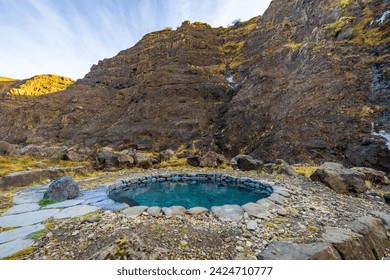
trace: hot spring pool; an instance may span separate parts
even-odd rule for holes
[[[242,205],[251,202],[255,202],[260,199],[267,197],[272,193],[272,187],[264,183],[248,178],[237,178],[229,176],[221,176],[210,174],[199,176],[195,175],[191,177],[186,174],[173,174],[177,176],[167,175],[150,177],[142,177],[137,179],[131,178],[121,186],[113,189],[109,192],[109,197],[115,201],[126,203],[131,206],[142,205],[150,207],[155,206],[163,207],[178,206],[182,206],[188,209],[197,206],[204,207],[209,209],[213,206],[220,206],[228,204],[233,204]]]

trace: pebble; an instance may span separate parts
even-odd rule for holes
[[[256,220],[252,220],[248,222],[246,227],[248,230],[252,230],[252,231],[257,229],[258,228],[258,224]]]

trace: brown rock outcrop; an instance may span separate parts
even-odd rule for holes
[[[313,161],[317,163],[336,160],[348,165],[365,166],[385,171],[390,171],[390,150],[385,135],[390,129],[388,54],[389,19],[383,16],[390,4],[385,1],[350,1],[343,5],[337,0],[294,0],[288,1],[274,0],[264,16],[226,28],[212,28],[206,24],[185,22],[176,30],[165,30],[148,34],[132,48],[122,51],[115,57],[103,60],[92,67],[90,73],[63,92],[27,99],[23,97],[0,97],[0,139],[17,144],[42,144],[73,146],[77,144],[90,147],[96,144],[129,148],[140,143],[153,150],[195,145],[202,152],[213,150],[231,157],[242,152],[270,163],[281,157],[289,162]]]

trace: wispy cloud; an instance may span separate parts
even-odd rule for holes
[[[170,26],[176,28],[184,20],[208,22],[213,26],[225,26],[237,18],[245,20],[262,13],[269,4],[270,0],[246,0],[244,5],[238,0],[109,0],[20,0],[16,1],[0,0],[0,75],[18,78],[24,78],[43,73],[54,73],[75,78],[82,78],[98,60],[116,55],[119,51],[130,47],[136,43],[144,34]]]

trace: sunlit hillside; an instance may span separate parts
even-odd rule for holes
[[[74,83],[72,79],[65,77],[54,75],[37,75],[29,79],[25,80],[16,87],[9,89],[7,95],[31,96],[37,96],[47,94],[64,90],[70,85]],[[8,79],[6,78],[0,78],[3,79]]]

